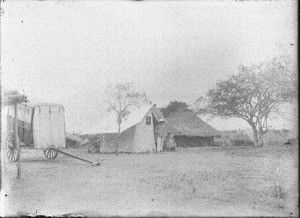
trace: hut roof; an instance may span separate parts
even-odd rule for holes
[[[167,118],[168,121],[171,126],[173,126],[178,132],[174,134],[176,135],[197,136],[204,137],[221,136],[220,132],[215,129],[208,124],[203,121],[196,113],[189,111],[175,111],[170,114]]]

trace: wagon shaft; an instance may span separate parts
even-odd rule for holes
[[[79,160],[90,163],[93,165],[91,166],[100,165],[100,162],[104,160],[105,159],[100,160],[99,162],[99,160],[92,162],[94,161],[87,160],[83,158],[75,156],[63,151],[56,149],[53,148],[53,150],[54,150],[65,155]]]

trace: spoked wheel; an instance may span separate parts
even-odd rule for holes
[[[55,159],[57,156],[58,155],[58,151],[55,150],[51,148],[46,148],[48,149],[43,149],[44,155],[45,155],[47,159]]]
[[[7,154],[8,160],[11,162],[16,162],[18,160],[19,156],[19,154],[17,148],[13,147],[8,147]]]
[[[10,132],[7,136],[6,141],[7,152],[6,153],[7,157],[10,162],[15,162],[17,161],[19,157],[19,153],[17,149],[14,145],[15,137],[14,132]]]

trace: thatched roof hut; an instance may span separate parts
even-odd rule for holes
[[[205,122],[195,113],[191,111],[176,111],[172,113],[171,113],[169,117],[167,117],[167,119],[170,125],[174,127],[174,128],[179,132],[174,134],[176,135],[194,136],[205,137],[216,137],[221,135],[220,132],[215,129]]]
[[[167,118],[169,126],[170,124],[177,132],[173,132],[175,141],[176,141],[177,145],[184,147],[195,147],[210,146],[214,146],[214,137],[220,137],[220,132],[219,132],[208,124],[203,121],[197,114],[191,111],[176,111],[172,112]]]

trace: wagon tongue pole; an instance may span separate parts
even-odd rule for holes
[[[86,162],[93,164],[91,165],[93,166],[100,165],[100,162],[104,160],[103,159],[99,161],[99,160],[92,162],[94,161],[87,160],[83,158],[78,157],[65,152],[54,148],[51,148],[58,152],[70,157]]]

